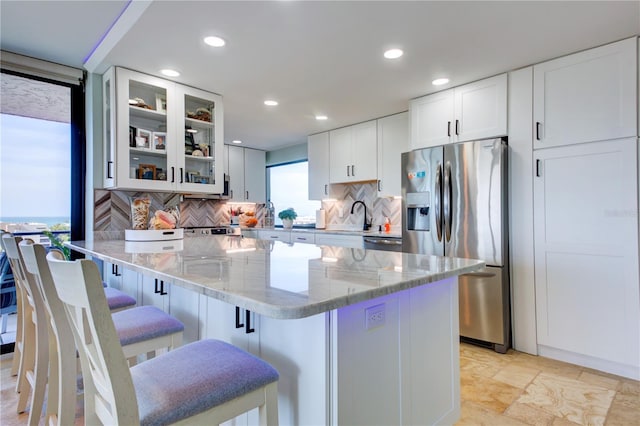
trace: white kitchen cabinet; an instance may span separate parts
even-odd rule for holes
[[[291,231],[290,234],[290,242],[293,243],[299,243],[314,244],[315,242],[315,233],[311,232],[301,232]]]
[[[139,299],[141,305],[152,305],[173,316],[184,324],[183,343],[184,344],[199,340],[200,336],[199,305],[199,297],[197,292],[178,286],[173,285],[169,282],[163,280],[140,274],[139,277],[141,299]]]
[[[360,235],[347,235],[343,234],[323,233],[316,233],[315,238],[315,244],[318,245],[334,246],[343,247],[363,249],[364,248],[363,237]]]
[[[410,149],[417,149],[450,143],[482,139],[507,135],[507,73],[496,76],[412,100],[410,104],[411,136]]]
[[[141,300],[139,291],[138,280],[139,277],[137,273],[127,268],[107,262],[103,262],[103,279],[107,284],[109,286],[124,292],[135,299],[139,305]]]
[[[325,198],[330,198],[331,194],[330,189],[331,189],[329,172],[330,168],[329,143],[329,132],[325,132],[308,136],[307,148],[308,150],[308,198],[311,200],[321,200]]]
[[[454,100],[453,89],[449,89],[444,91],[414,99],[410,101],[410,117],[411,133],[410,148],[411,150],[445,144],[450,142],[452,133],[451,128],[454,108],[453,104]]]
[[[239,147],[230,145],[228,148],[228,167],[230,194],[230,201],[241,202],[246,202],[265,203],[266,199],[266,185],[265,181],[266,159],[266,155],[264,151]]]
[[[224,189],[222,160],[223,154],[223,119],[222,98],[218,95],[119,67],[113,67],[103,75],[104,123],[104,188],[118,189],[194,193],[222,193]]]
[[[536,308],[538,345],[538,354],[637,379],[640,375],[640,295],[638,269],[638,230],[637,209],[638,203],[637,138],[587,143],[539,150],[534,152],[534,213]]]
[[[579,143],[628,137],[636,135],[637,129],[637,37],[574,54],[540,64],[534,66],[534,149]]]
[[[408,112],[401,113],[381,118],[377,120],[378,176],[378,197],[401,196],[401,154],[409,150],[409,129]]]
[[[264,240],[279,241],[287,243],[291,242],[291,232],[289,231],[270,229],[262,229],[258,231],[258,238]]]
[[[377,180],[377,127],[376,120],[370,121],[334,130],[329,132],[330,178],[330,183],[344,183],[373,180]]]
[[[107,286],[120,290],[122,290],[122,267],[108,262],[103,262],[103,282],[107,284]]]

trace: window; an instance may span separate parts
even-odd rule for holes
[[[39,233],[28,237],[46,244],[49,240],[39,235],[42,230],[65,231],[57,235],[61,239],[69,238],[83,241],[85,229],[84,207],[85,202],[86,150],[84,134],[84,93],[81,82],[77,79],[72,83],[33,76],[3,68],[8,64],[3,61],[0,76],[1,87],[0,92],[0,220],[5,230],[18,233]],[[7,326],[7,333],[1,334],[2,353],[12,352],[15,333],[15,320]]]
[[[282,220],[277,217],[279,212],[288,208],[293,207],[297,214],[297,218],[294,222],[294,226],[307,226],[312,227],[315,223],[315,211],[321,207],[320,201],[308,200],[308,161],[299,162],[277,165],[268,167],[268,197],[274,204],[276,216],[275,221],[275,225],[282,225]]]

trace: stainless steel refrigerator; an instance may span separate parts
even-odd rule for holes
[[[497,352],[505,353],[510,346],[511,332],[508,252],[507,183],[507,139],[491,139],[452,144],[416,150],[402,154],[402,200],[403,248],[405,252],[485,260],[487,266],[484,270],[459,276],[459,301],[460,335],[472,342],[492,347]]]

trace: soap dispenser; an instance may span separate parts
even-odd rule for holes
[[[275,220],[275,210],[274,205],[269,199],[265,205],[265,209],[263,223],[264,228],[274,228]]]

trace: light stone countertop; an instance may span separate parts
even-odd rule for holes
[[[214,236],[173,241],[142,243],[119,240],[97,241],[74,241],[67,244],[74,250],[146,275],[166,281],[272,318],[283,319],[303,318],[388,294],[481,269],[486,264],[479,260],[465,259],[307,244],[288,244],[277,241],[259,240],[237,236]]]
[[[402,233],[400,227],[392,226],[390,232],[379,231],[377,226],[373,229],[364,232],[360,227],[356,228],[352,226],[342,226],[332,225],[335,227],[322,229],[310,228],[293,228],[289,229],[279,228],[264,228],[260,227],[248,228],[241,228],[241,231],[257,231],[262,230],[280,232],[295,232],[321,234],[336,234],[340,235],[369,236],[400,238],[402,238]]]

